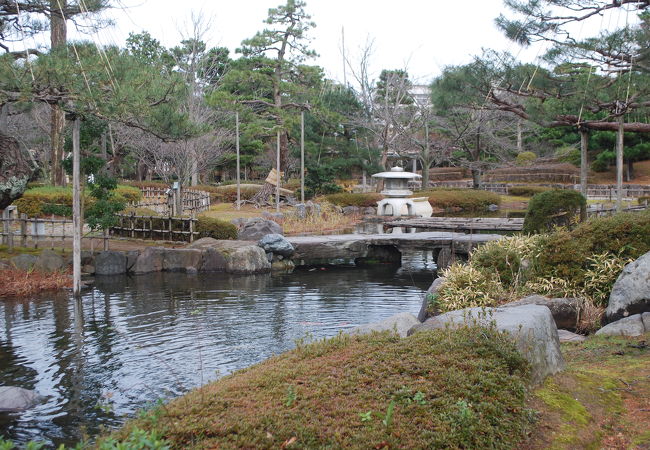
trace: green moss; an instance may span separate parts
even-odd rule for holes
[[[590,414],[586,409],[579,401],[568,394],[560,391],[559,387],[549,378],[542,388],[534,393],[549,406],[561,412],[564,419],[579,425],[586,425],[592,419]]]
[[[650,431],[647,431],[635,437],[632,443],[633,448],[634,447],[639,447],[645,445],[650,444]]]
[[[174,401],[164,407],[154,424],[142,418],[131,422],[113,438],[126,439],[134,428],[164,430],[160,437],[168,440],[173,448],[277,448],[290,441],[298,448],[372,448],[376,446],[395,448],[513,448],[524,438],[531,424],[530,413],[524,408],[528,379],[528,366],[508,336],[491,329],[473,327],[456,330],[436,330],[401,339],[390,333],[377,333],[365,336],[340,335],[334,338],[311,343],[299,342],[296,349],[221,379]]]

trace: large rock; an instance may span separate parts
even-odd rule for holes
[[[159,247],[147,247],[137,258],[132,270],[136,274],[141,274],[153,272],[159,272],[163,270],[165,248]]]
[[[45,248],[38,257],[34,265],[34,269],[38,271],[45,272],[54,272],[62,270],[67,266],[63,257],[51,250]]]
[[[26,254],[20,254],[10,259],[10,263],[18,269],[24,271],[28,271],[32,269],[35,264],[37,260],[37,256]]]
[[[202,250],[186,248],[188,249],[166,249],[164,254],[163,263],[163,270],[173,272],[184,272],[195,273],[201,268],[202,258]]]
[[[450,312],[430,318],[423,323],[414,327],[409,331],[409,335],[417,332],[448,327],[460,327],[466,325],[481,324],[489,327],[493,323],[498,330],[508,332],[513,338],[517,347],[524,357],[530,362],[532,370],[532,380],[535,384],[540,382],[547,376],[561,371],[565,365],[560,349],[557,329],[550,311],[547,307],[535,305],[525,305],[516,307],[500,308],[469,308]]]
[[[293,245],[285,239],[283,235],[279,234],[268,234],[263,237],[259,240],[258,244],[265,252],[269,252],[275,255],[280,255],[286,258],[291,256],[295,251]]]
[[[562,329],[558,329],[558,336],[561,343],[566,342],[583,342],[586,338],[585,336],[577,334],[567,330]]]
[[[405,312],[394,315],[376,323],[366,324],[353,329],[348,333],[353,334],[368,334],[374,331],[380,332],[385,331],[393,331],[401,337],[406,337],[409,330],[420,323],[416,317],[409,313]]]
[[[577,322],[580,309],[583,302],[578,298],[549,298],[535,294],[501,306],[506,307],[510,307],[534,304],[535,305],[545,306],[549,308],[552,314],[558,329],[575,329]]]
[[[606,322],[613,322],[624,317],[645,312],[650,312],[650,251],[636,260],[626,265],[613,286],[610,296],[608,306],[605,313],[605,318]]]
[[[258,241],[266,235],[269,234],[283,234],[282,227],[276,222],[261,218],[253,218],[255,219],[250,219],[243,224],[239,230],[237,239],[239,240]]]
[[[32,407],[43,398],[34,391],[12,386],[0,386],[0,411],[6,411],[10,412],[15,411],[22,411]]]
[[[126,253],[115,251],[100,251],[95,258],[94,267],[94,273],[97,275],[117,275],[126,273],[128,269],[128,259]]]
[[[199,249],[202,251],[203,265],[201,270],[205,271],[212,270],[224,270],[230,273],[241,273],[246,274],[267,272],[271,270],[271,265],[263,249],[255,244],[249,242],[226,240],[218,240],[210,238],[202,238],[189,245],[188,248]]]
[[[438,291],[441,287],[445,280],[444,276],[443,277],[436,278],[426,292],[423,299],[420,310],[417,317],[420,322],[424,322],[430,315],[428,311],[429,298],[434,295],[436,295]]]
[[[645,334],[646,332],[650,332],[650,313],[646,313],[642,314],[636,314],[611,323],[598,330],[595,334],[597,335],[610,336],[639,336]]]

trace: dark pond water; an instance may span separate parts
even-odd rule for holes
[[[315,338],[330,336],[360,324],[377,321],[399,312],[408,311],[417,314],[423,293],[434,278],[431,262],[420,253],[406,255],[402,268],[384,265],[367,268],[335,268],[297,271],[289,275],[230,276],[222,273],[193,276],[182,274],[154,274],[145,276],[98,278],[94,287],[78,302],[63,294],[25,301],[3,300],[0,304],[0,315],[5,321],[0,327],[0,385],[15,385],[35,390],[48,399],[33,410],[17,414],[0,413],[0,434],[21,443],[31,439],[46,441],[49,445],[78,442],[83,436],[93,437],[104,427],[116,427],[138,410],[160,399],[169,399],[230,372],[248,366],[293,347],[295,339],[302,338],[308,333]]]

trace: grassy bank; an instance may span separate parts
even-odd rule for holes
[[[621,449],[650,447],[650,360],[650,351],[646,344],[650,334],[632,338],[594,336],[582,343],[568,343],[561,346],[568,365],[567,370],[547,380],[545,384],[537,389],[530,398],[529,406],[538,412],[538,421],[531,436],[520,448],[585,449],[612,448]]]
[[[492,330],[469,328],[461,330],[438,330],[400,339],[385,333],[361,337],[342,335],[332,339],[308,344],[226,377],[156,409],[129,423],[106,443],[130,439],[144,432],[162,438],[173,448],[369,448],[510,448],[523,439],[531,425],[531,416],[525,407],[528,366],[507,337]]]

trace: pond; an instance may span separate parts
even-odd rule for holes
[[[14,385],[35,390],[47,399],[34,409],[21,413],[0,413],[0,434],[19,442],[35,439],[54,445],[75,443],[84,437],[91,438],[104,429],[118,426],[141,409],[161,399],[170,399],[235,370],[249,366],[273,355],[292,348],[296,339],[328,337],[361,324],[377,321],[400,312],[418,313],[423,293],[434,278],[432,262],[421,253],[405,254],[402,267],[380,265],[368,268],[315,268],[298,270],[291,274],[236,276],[221,273],[190,275],[169,273],[97,278],[94,287],[77,302],[66,293],[23,301],[3,300],[0,304],[0,316],[5,319],[0,331],[0,385]]]

